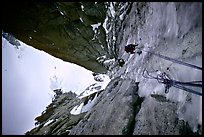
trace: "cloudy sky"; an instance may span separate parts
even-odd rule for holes
[[[50,55],[42,51],[33,48],[21,42],[20,41],[21,45],[18,49],[2,37],[2,102],[2,134],[23,134],[27,131],[33,128],[35,123],[34,119],[45,109],[47,105],[51,103],[51,98],[54,93],[51,89],[61,88],[65,91],[77,91],[77,95],[84,90],[90,85],[95,82],[91,71],[77,65],[71,63],[65,62]]]

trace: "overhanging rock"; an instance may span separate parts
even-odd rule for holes
[[[91,3],[69,2],[25,2],[21,3],[19,2],[13,3],[4,3],[3,10],[3,16],[2,23],[3,31],[11,34],[18,39],[31,46],[40,50],[42,50],[52,55],[65,61],[71,62],[77,64],[90,70],[96,72],[105,73],[108,69],[98,62],[97,58],[104,55],[109,56],[107,47],[105,30],[102,26],[106,16],[106,9],[104,3]],[[93,24],[98,24],[97,27],[93,26]]]

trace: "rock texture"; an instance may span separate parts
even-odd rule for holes
[[[105,91],[102,93],[98,102],[92,110],[86,114],[85,118],[81,121],[71,130],[70,134],[79,135],[116,135],[131,134],[134,123],[134,119],[135,115],[139,109],[142,99],[137,95],[138,85],[138,84],[131,80],[123,80],[119,78],[116,78],[110,82]]]
[[[37,127],[25,133],[27,135],[48,135],[52,134],[53,135],[69,133],[69,129],[79,121],[84,115],[83,113],[79,115],[75,116],[70,114],[71,109],[77,104],[80,103],[79,99],[76,98],[76,94],[72,93],[73,92],[70,92],[57,96],[53,99],[52,103],[47,106],[46,110],[41,113],[43,114],[35,118],[36,122],[35,124]],[[48,123],[48,124],[45,123],[49,122]]]
[[[77,95],[72,92],[68,92],[60,95],[55,96],[55,97],[52,102],[52,103],[47,106],[46,110],[41,113],[43,114],[35,118],[36,122],[36,124],[35,122],[36,127],[30,131],[29,131],[24,134],[29,135],[60,135],[67,134],[69,133],[71,128],[77,124],[84,116],[87,113],[85,112],[77,115],[73,115],[69,112],[77,105],[87,102],[88,97],[91,97],[93,94],[87,97],[80,99],[75,96]]]
[[[81,3],[51,2],[49,3],[18,3],[5,5],[6,10],[11,12],[4,11],[3,24],[3,30],[13,35],[18,39],[28,44],[63,60],[75,63],[95,72],[97,72],[93,74],[96,81],[102,81],[96,74],[105,72],[110,76],[111,80],[105,90],[100,90],[100,87],[91,86],[86,90],[93,88],[97,89],[97,92],[81,99],[71,92],[58,95],[42,114],[36,118],[38,126],[25,134],[32,135],[32,134],[83,135],[163,135],[202,134],[202,125],[199,127],[197,132],[193,132],[188,123],[183,120],[179,120],[178,111],[184,109],[183,104],[193,105],[192,101],[187,102],[178,100],[181,94],[176,93],[181,91],[174,88],[175,93],[171,93],[165,94],[162,86],[153,80],[149,80],[142,77],[142,72],[144,69],[157,70],[171,74],[176,78],[182,81],[191,80],[202,73],[186,69],[182,66],[176,65],[144,53],[131,55],[124,52],[124,46],[129,43],[137,43],[144,48],[179,60],[196,61],[200,65],[198,61],[202,55],[202,3],[149,3],[141,2]],[[86,105],[89,100],[96,99],[90,110],[77,114],[71,114],[71,110],[76,106],[81,104]],[[106,61],[111,58],[124,60],[123,65],[119,66],[116,60]],[[101,23],[97,30],[93,30],[91,25]],[[182,92],[182,97],[188,95],[193,100],[190,94],[186,94]],[[101,26],[105,19],[106,24],[106,28]],[[184,77],[184,75],[189,75],[189,77]],[[107,28],[108,32],[104,33]],[[11,42],[16,41],[11,39]],[[193,73],[190,76],[189,72]],[[171,100],[167,99],[168,96]]]
[[[189,126],[185,121],[179,120],[177,115],[175,111],[177,106],[177,103],[172,102],[159,95],[153,95],[148,98],[138,97],[138,84],[140,83],[129,79],[116,78],[110,82],[105,90],[99,91],[88,96],[81,98],[82,99],[77,98],[75,94],[71,92],[65,93],[55,97],[53,101],[42,114],[43,115],[37,117],[36,120],[37,127],[26,133],[26,135],[170,135],[193,134],[199,134],[192,132]],[[92,108],[87,112],[82,112],[82,113],[73,115],[70,112],[74,107],[84,102],[83,106],[84,105],[95,97],[97,98]],[[54,108],[53,109],[52,113],[49,113],[50,108]],[[45,114],[47,118],[44,117]]]
[[[106,34],[104,29],[102,26],[106,16],[106,9],[104,3],[96,3],[87,2],[83,3],[77,2],[25,2],[15,2],[12,4],[5,2],[3,8],[3,13],[2,26],[4,31],[11,34],[20,40],[27,44],[36,48],[44,51],[52,55],[65,61],[71,62],[77,64],[95,72],[105,73],[108,69],[102,65],[97,59],[98,57],[106,55],[108,59],[111,56],[108,51],[106,39]],[[99,27],[94,29],[91,25],[100,23]]]
[[[146,98],[142,104],[140,111],[135,118],[135,123],[133,135],[173,135],[190,134],[194,134],[187,123],[184,122],[186,121],[180,120],[179,121],[178,116],[176,112],[177,108],[177,103],[169,101],[168,100],[164,98],[163,99],[156,97],[157,98],[153,97]]]
[[[138,88],[138,84],[131,80],[117,78],[110,82],[105,91],[99,91],[81,99],[77,98],[75,94],[71,92],[65,93],[61,95],[55,97],[53,101],[42,114],[41,116],[36,117],[36,123],[37,127],[26,133],[27,135],[38,134],[48,135],[51,134],[68,134],[95,135],[103,134],[110,135],[110,134],[114,135],[121,134],[121,135],[126,134],[132,134],[134,125],[135,117],[136,113],[139,111],[141,103],[143,99],[137,95]],[[81,113],[77,115],[73,115],[69,112],[74,108],[74,106],[78,105],[82,103],[86,104],[90,99],[93,100],[94,96],[98,96],[98,98],[94,105],[94,107],[88,112]],[[46,124],[49,120],[52,123]]]

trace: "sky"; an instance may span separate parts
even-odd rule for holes
[[[46,106],[50,104],[53,98],[51,98],[54,94],[53,89],[60,88],[65,92],[73,91],[77,94],[79,94],[85,90],[88,86],[96,82],[92,76],[92,72],[84,68],[69,62],[65,62],[48,54],[43,51],[38,50],[19,41],[21,45],[18,49],[2,37],[2,134],[5,135],[9,134],[14,135],[12,134],[18,135],[23,134],[34,127],[35,120],[34,122],[35,117],[39,116],[43,110],[45,110]]]

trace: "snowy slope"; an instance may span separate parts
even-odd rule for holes
[[[85,89],[82,93],[78,95],[78,98],[82,99],[83,98],[87,97],[91,95],[94,95],[94,97],[93,99],[89,98],[87,104],[81,103],[81,104],[74,107],[70,112],[71,114],[76,115],[77,115],[83,112],[88,112],[93,106],[98,98],[98,96],[99,92],[104,90],[110,81],[110,80],[109,76],[108,76],[104,74],[98,74],[94,76],[96,77],[95,78],[99,79],[99,78],[101,79],[95,82],[97,83],[92,84]],[[94,94],[95,92],[95,96]]]

